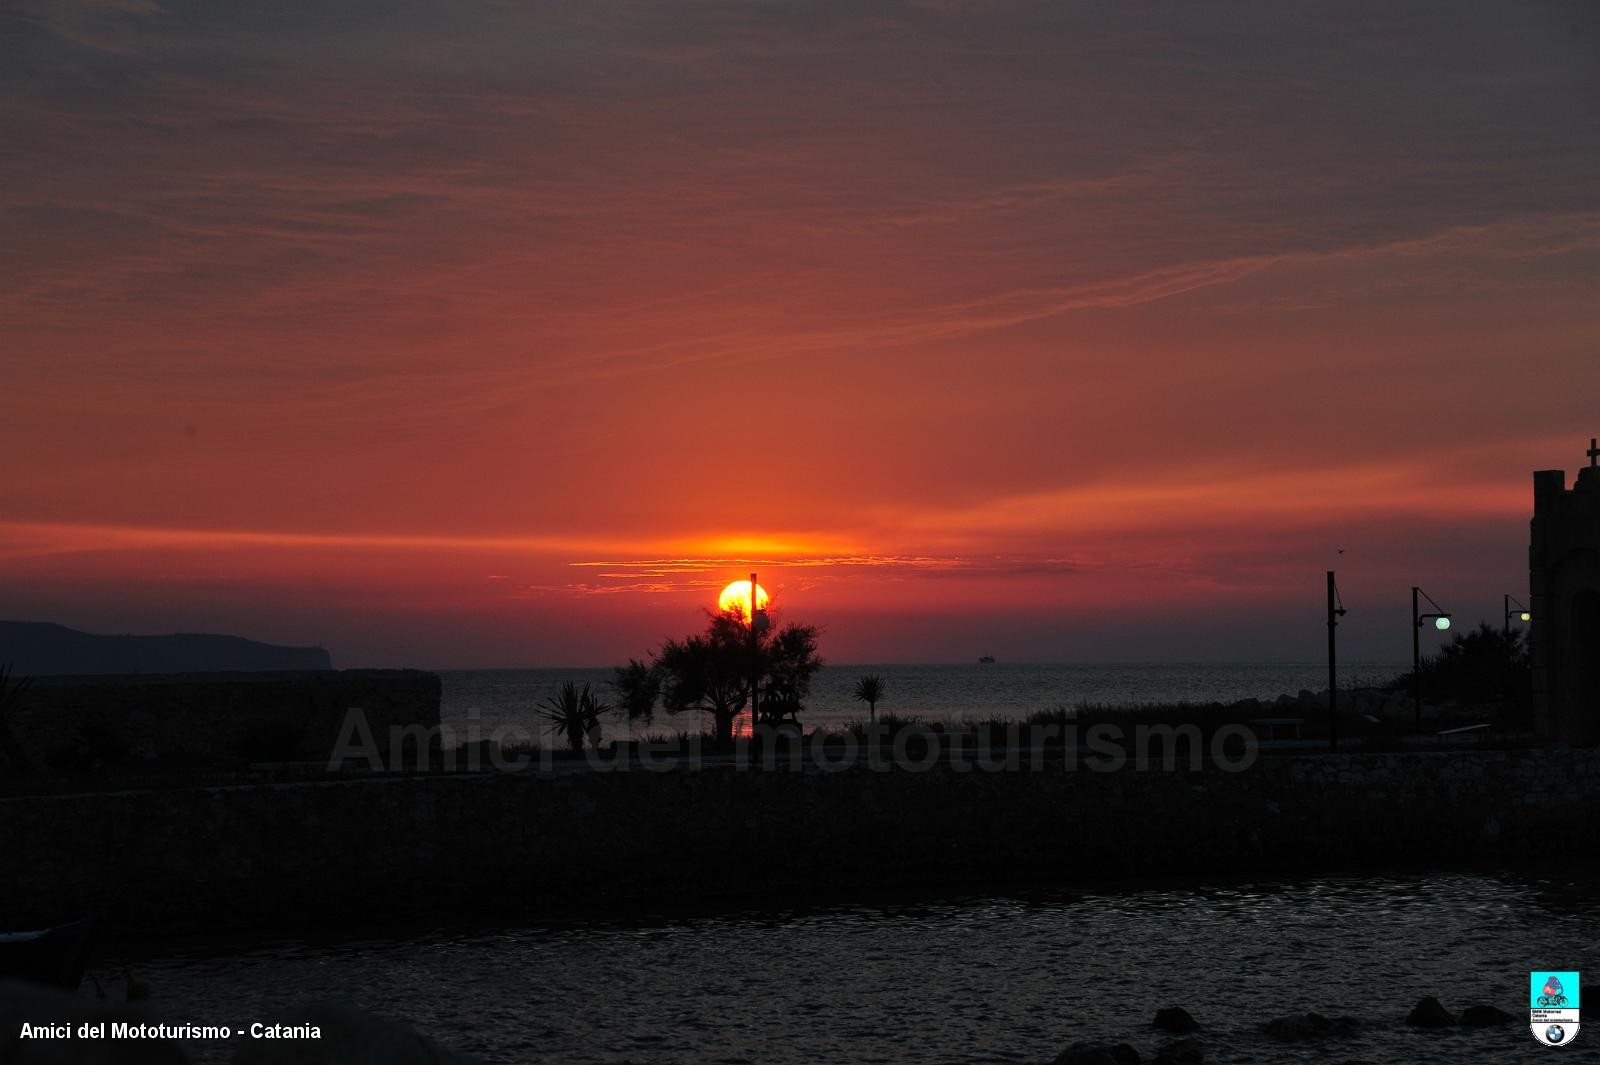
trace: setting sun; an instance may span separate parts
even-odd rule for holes
[[[728,584],[719,595],[718,604],[719,610],[725,613],[734,612],[745,618],[750,617],[751,580],[739,580]],[[770,598],[765,588],[756,583],[756,601],[757,609],[766,609]]]

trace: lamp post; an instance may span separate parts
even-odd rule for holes
[[[1431,620],[1437,630],[1442,631],[1449,629],[1451,615],[1443,610],[1417,586],[1412,586],[1413,648],[1413,690],[1415,727],[1419,732],[1421,727],[1420,678],[1420,630],[1425,622]],[[1419,613],[1419,599],[1426,599],[1435,612],[1431,613]]]
[[[1525,623],[1531,621],[1531,612],[1513,597],[1506,593],[1503,597],[1504,623],[1504,634],[1509,637],[1511,621],[1515,619]],[[1517,605],[1517,610],[1512,610],[1512,603]]]
[[[1329,751],[1336,751],[1338,746],[1337,693],[1336,658],[1336,636],[1337,618],[1347,613],[1340,602],[1336,584],[1334,571],[1327,571],[1327,617],[1328,639],[1329,701]]]
[[[758,719],[758,709],[760,670],[759,638],[770,625],[770,619],[766,611],[759,608],[759,586],[756,572],[750,573],[749,623],[751,663],[751,690],[750,695],[751,717],[751,743],[755,742]]]

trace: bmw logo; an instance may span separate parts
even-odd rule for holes
[[[1551,1044],[1556,1044],[1561,1043],[1564,1039],[1566,1034],[1563,1026],[1557,1024],[1553,1024],[1547,1027],[1545,1034],[1547,1041]]]

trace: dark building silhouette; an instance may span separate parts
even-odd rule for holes
[[[1530,641],[1536,723],[1541,736],[1585,746],[1600,743],[1600,445],[1591,439],[1588,467],[1581,469],[1571,490],[1566,490],[1564,470],[1546,470],[1534,472],[1534,514],[1531,524],[1530,569]]]

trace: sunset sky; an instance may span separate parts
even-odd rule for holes
[[[1349,656],[1406,659],[1412,583],[1466,621],[1499,621],[1502,592],[1525,598],[1532,470],[1578,467],[1600,424],[1600,13],[1593,3],[1418,3],[512,3],[495,0],[9,0],[0,15],[0,615],[113,632],[219,631],[331,649],[340,667],[610,664],[690,630],[724,584],[757,569],[783,617],[820,624],[829,661],[1315,659],[1323,652],[1323,571],[1339,569]]]

